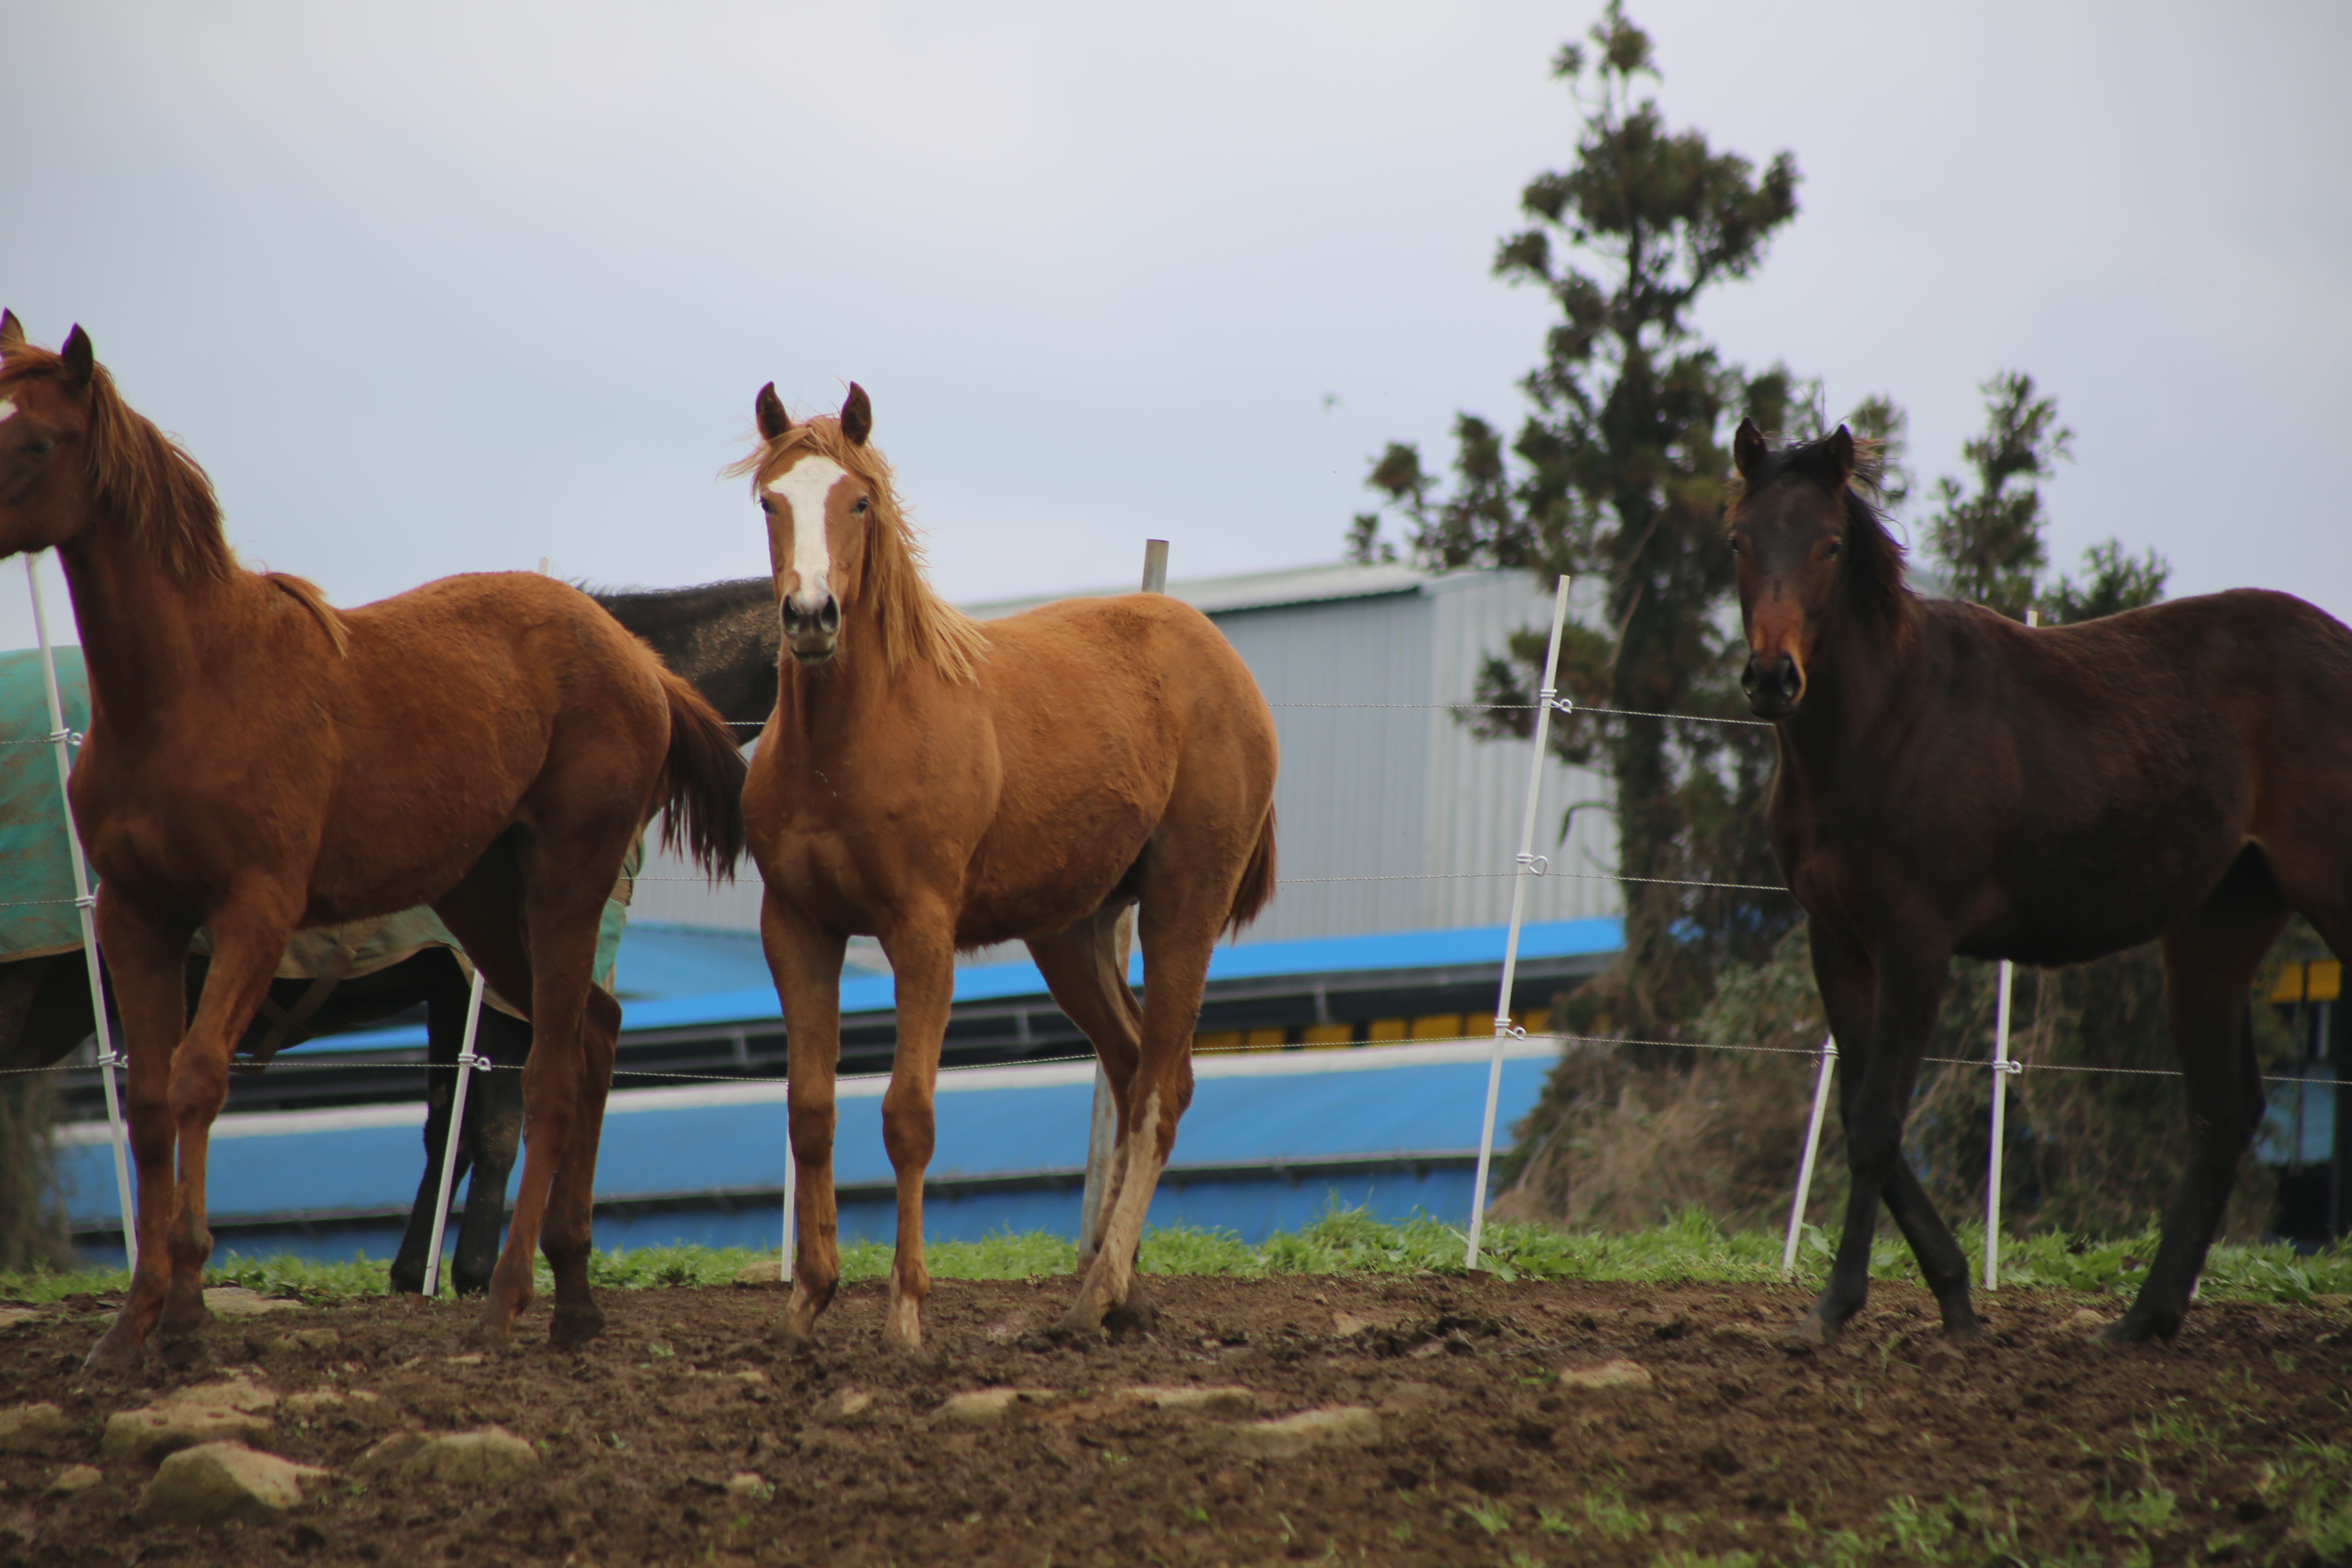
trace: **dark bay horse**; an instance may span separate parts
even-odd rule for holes
[[[761,446],[740,465],[764,512],[785,658],[775,711],[745,786],[746,828],[765,884],[761,931],[788,1027],[791,1132],[798,1174],[793,1291],[778,1332],[787,1343],[806,1342],[840,1276],[832,1176],[839,978],[847,936],[877,935],[895,972],[899,1037],[883,1110],[885,1142],[897,1173],[898,1232],[884,1340],[907,1351],[921,1345],[923,1179],[934,1143],[933,1089],[959,948],[1024,938],[1057,1004],[1094,1043],[1118,1103],[1116,1152],[1092,1258],[1065,1327],[1099,1334],[1108,1313],[1148,1321],[1132,1268],[1142,1222],[1192,1091],[1191,1038],[1215,938],[1252,919],[1273,891],[1276,736],[1270,713],[1241,658],[1204,616],[1164,595],[1066,602],[980,626],[934,596],[871,431],[867,396],[853,384],[840,415],[793,424],[770,384],[754,403]],[[1134,904],[1146,981],[1139,1010],[1113,943],[1118,915]]]
[[[1755,713],[1776,723],[1780,763],[1767,821],[1778,861],[1811,921],[1814,969],[1830,1025],[1848,1067],[1841,1089],[1853,1185],[1826,1289],[1792,1337],[1825,1347],[1864,1302],[1872,1228],[1883,1200],[1910,1245],[1952,1335],[1975,1332],[1966,1259],[1902,1153],[1903,1122],[1954,953],[2062,966],[2162,939],[2168,1023],[2184,1080],[2192,1148],[2141,1292],[2105,1337],[2122,1343],[2175,1335],[2265,1104],[2252,1042],[2251,990],[2256,969],[2293,910],[2304,913],[2339,956],[2352,947],[2352,631],[2312,605],[2280,593],[2237,591],[2176,601],[2063,628],[2032,630],[1978,605],[1917,598],[1906,584],[1901,549],[1853,482],[1857,448],[1848,431],[1777,451],[1747,422],[1734,441],[1739,485],[1727,518],[1749,655],[1742,679]]]
[[[448,578],[372,606],[341,613],[301,579],[242,571],[226,547],[209,481],[190,458],[123,403],[78,327],[57,354],[30,346],[13,315],[0,315],[0,555],[57,546],[72,596],[91,684],[92,719],[68,787],[74,819],[101,882],[96,921],[126,1026],[140,1256],[126,1304],[90,1357],[98,1368],[133,1368],[159,1321],[167,1348],[201,1328],[207,1133],[225,1097],[230,1059],[292,931],[430,904],[502,994],[528,1002],[539,1041],[527,1073],[524,1168],[513,1221],[477,1332],[496,1344],[531,1296],[530,1247],[536,1239],[554,1268],[558,1342],[593,1336],[603,1324],[586,1278],[594,1158],[620,1011],[591,980],[599,917],[628,848],[656,808],[706,868],[730,868],[740,848],[740,757],[724,726],[690,688],[579,591],[528,573]],[[199,925],[210,931],[214,957],[193,1023],[183,989],[190,939]]]

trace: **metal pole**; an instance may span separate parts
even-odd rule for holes
[[[1081,1267],[1091,1261],[1097,1220],[1108,1181],[1116,1136],[1116,1107],[1106,1072],[1097,1059],[1093,1082],[1088,1142],[1078,1240]],[[1147,540],[1140,592],[1158,595],[1165,592],[1169,542],[1164,540]],[[1120,914],[1114,939],[1119,983],[1124,984],[1132,947],[1134,913],[1130,908]]]
[[[1838,1054],[1832,1036],[1825,1036],[1811,1109],[1784,1246],[1782,1271],[1784,1279],[1793,1279],[1803,1216],[1815,1168],[1820,1136],[1824,1123],[1829,1092]]]
[[[478,1030],[484,996],[484,978],[478,966],[472,976],[468,1005],[450,1109],[422,1293],[429,1300],[437,1296],[445,1226],[452,1194],[457,1152],[463,1136],[464,1120],[468,1087],[473,1071],[488,1065],[477,1053]]]
[[[69,790],[71,733],[66,725],[38,572],[38,554],[27,552],[24,559],[40,650],[60,796],[93,1010],[99,1068],[110,1131],[128,1264],[135,1270],[139,1258],[126,1133],[113,1070],[123,1059],[116,1053],[106,1012],[100,951],[95,933],[94,903],[85,858],[71,815]]]
[[[785,1165],[780,1280],[788,1284],[793,1280],[796,1243],[796,1206],[797,1177],[796,1162],[792,1147],[789,1120],[789,1098],[785,1135]]]
[[[2011,961],[2002,960],[1999,963],[1995,1046],[1990,1112],[1990,1146],[1989,1153],[1984,1247],[1983,1288],[1989,1292],[1997,1289],[2007,1081],[2017,1068],[2009,1057],[2013,967]]]
[[[1558,580],[1542,685],[1539,692],[1519,847],[1515,863],[1521,874],[1516,877],[1494,1025],[1494,1039],[1465,1250],[1465,1268],[1477,1268],[1506,1040],[1525,1036],[1511,1021],[1510,1007],[1517,950],[1529,875],[1542,875],[1549,863],[1532,853],[1550,714],[1556,704],[1565,710],[1567,703],[1559,698],[1554,686],[1571,578],[1564,574]]]

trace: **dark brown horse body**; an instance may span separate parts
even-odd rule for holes
[[[93,718],[68,788],[75,821],[101,881],[96,924],[125,1022],[140,1255],[126,1305],[91,1358],[100,1367],[135,1367],[151,1329],[184,1339],[204,1323],[205,1163],[211,1124],[225,1097],[229,1059],[293,931],[431,904],[502,995],[528,1002],[539,1041],[526,1076],[526,1159],[513,1222],[479,1328],[497,1342],[531,1294],[530,1245],[541,1245],[556,1274],[556,1338],[593,1335],[602,1324],[585,1276],[595,1149],[620,1014],[591,980],[598,920],[628,846],[657,806],[670,805],[707,865],[730,867],[740,847],[740,758],[723,727],[694,691],[578,591],[527,573],[448,579],[347,615],[329,609],[307,583],[236,567],[202,469],[122,403],[78,329],[57,355],[29,346],[12,315],[0,321],[0,553],[58,546],[85,640]],[[209,931],[213,962],[192,1022],[183,986],[188,943],[198,926]]]
[[[1855,450],[1847,434],[1775,452],[1746,424],[1735,447],[1743,486],[1728,519],[1750,656],[1745,682],[1756,712],[1777,722],[1780,767],[1767,819],[1777,858],[1810,920],[1815,974],[1846,1069],[1841,1094],[1853,1184],[1830,1282],[1796,1337],[1826,1345],[1864,1301],[1871,1234],[1882,1197],[1912,1247],[1952,1333],[1974,1332],[1967,1261],[1901,1153],[1902,1125],[1954,953],[2054,966],[2162,938],[2170,1030],[2186,1082],[2192,1149],[2141,1294],[2107,1337],[2128,1342],[2176,1333],[2264,1103],[2251,1038],[2250,985],[2291,911],[2303,912],[2340,956],[2352,950],[2352,630],[2284,594],[2240,591],[2174,602],[2066,628],[2031,630],[1977,605],[1916,598],[1903,584],[1900,550],[1851,485]]]

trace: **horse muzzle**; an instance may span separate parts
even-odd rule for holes
[[[838,600],[828,593],[816,605],[804,605],[797,602],[797,595],[788,595],[782,600],[780,608],[784,644],[795,660],[805,666],[817,666],[828,662],[838,648],[841,620]]]
[[[1786,650],[1771,654],[1752,652],[1743,669],[1740,684],[1754,713],[1766,720],[1779,720],[1790,714],[1801,701],[1806,687],[1804,672],[1797,658]]]

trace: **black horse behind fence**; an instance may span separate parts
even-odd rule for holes
[[[277,1049],[425,1009],[429,1045],[425,1169],[389,1281],[394,1292],[421,1291],[468,994],[464,971],[446,948],[428,948],[370,974],[342,980],[322,994],[303,978],[273,981],[267,1004],[238,1048],[242,1057],[266,1058]],[[774,708],[781,637],[771,579],[761,577],[684,588],[598,593],[598,603],[696,687],[748,741]],[[485,1289],[503,1235],[507,1190],[522,1129],[521,1068],[531,1047],[530,1026],[486,1005],[476,1047],[493,1066],[470,1086],[456,1173],[468,1182],[450,1278],[460,1293]],[[94,1031],[89,979],[81,952],[0,963],[0,1068],[37,1068],[58,1064]],[[191,960],[191,996],[201,988],[205,960]]]
[[[1767,825],[1788,884],[1811,918],[1814,972],[1846,1071],[1840,1095],[1853,1184],[1827,1287],[1792,1337],[1826,1346],[1864,1302],[1871,1236],[1882,1198],[1914,1251],[1952,1335],[1974,1333],[1967,1261],[1902,1153],[1903,1122],[1954,953],[2049,966],[2078,963],[2162,938],[2168,1025],[2185,1082],[2192,1149],[2139,1297],[2105,1336],[2125,1342],[2176,1334],[2264,1104],[2252,1044],[2250,989],[2258,965],[2293,911],[2305,915],[2339,958],[2352,953],[2352,631],[2310,605],[2279,593],[2238,591],[2177,601],[2063,628],[2031,630],[1978,605],[1919,598],[1906,587],[1901,550],[1854,484],[1857,447],[1847,431],[1777,451],[1747,422],[1734,442],[1740,485],[1727,519],[1749,654],[1743,682],[1755,712],[1777,724],[1779,763]]]

